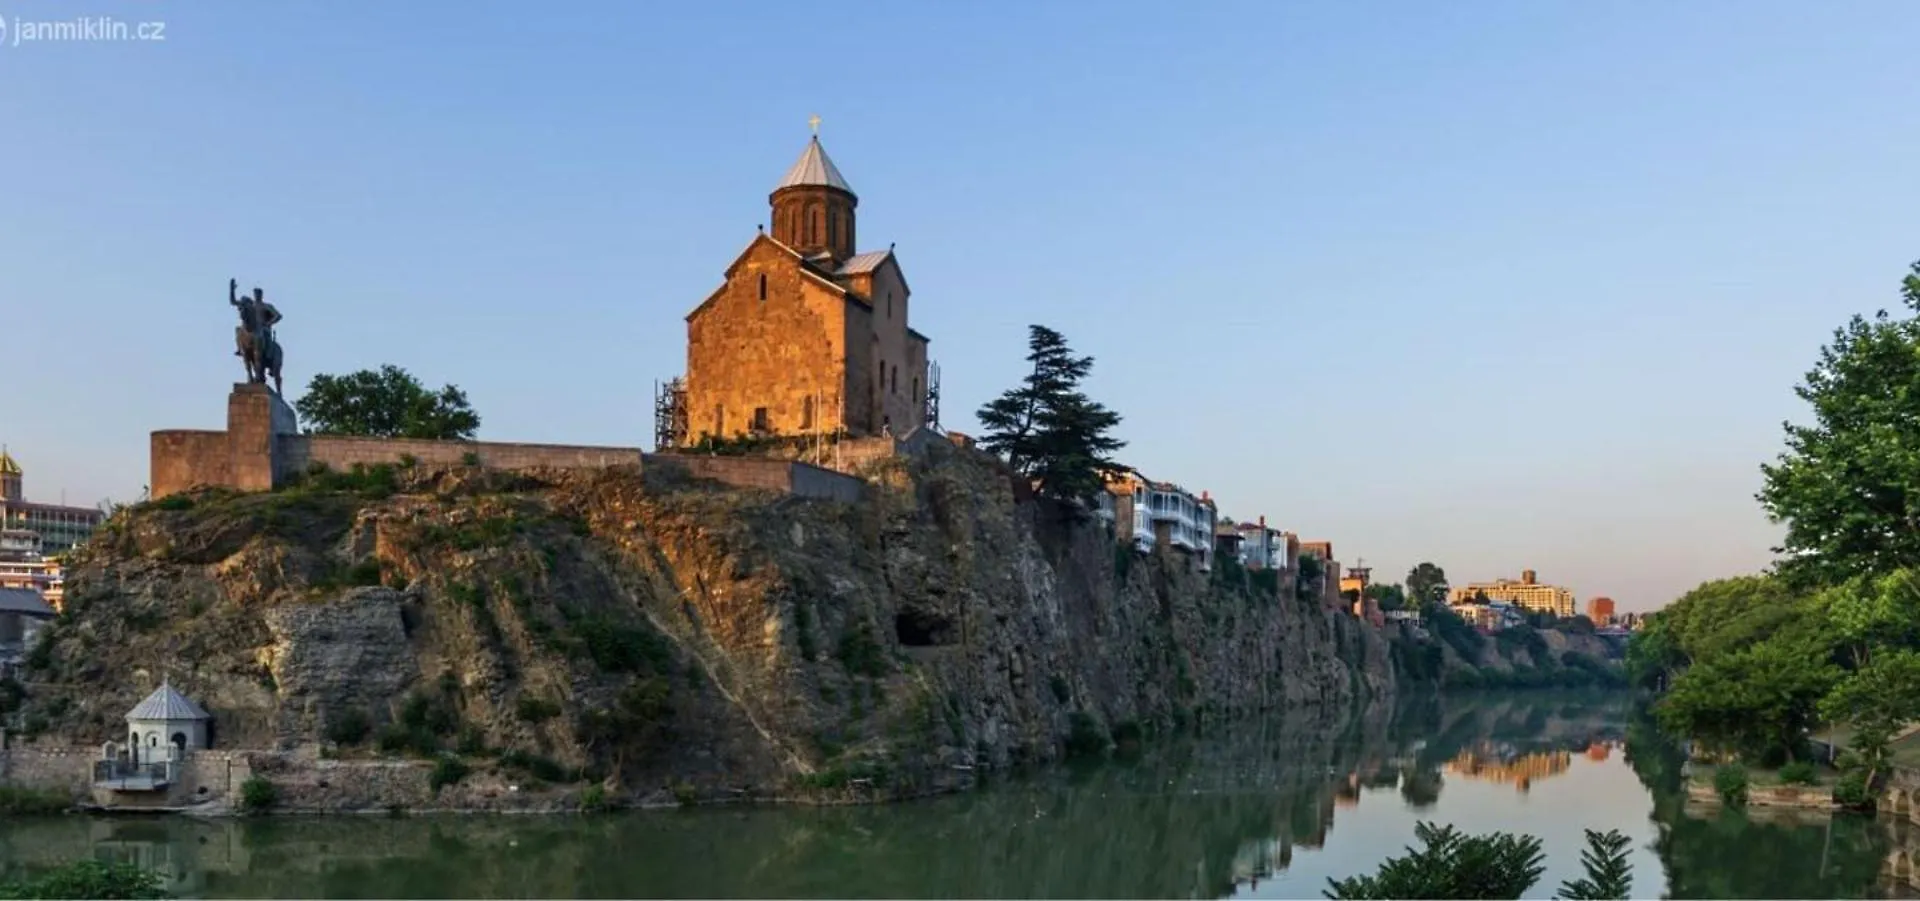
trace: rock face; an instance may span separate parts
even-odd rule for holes
[[[1351,704],[1394,691],[1387,644],[1355,617],[1261,587],[1243,573],[1200,574],[1179,554],[1141,556],[1119,549],[1099,524],[1062,525],[1046,507],[1016,500],[1008,474],[992,457],[944,446],[926,459],[883,463],[861,504],[833,504],[621,470],[523,475],[415,468],[320,475],[274,494],[182,496],[147,505],[113,520],[69,566],[68,610],[34,655],[26,720],[33,729],[83,745],[117,736],[119,716],[165,675],[213,712],[218,747],[316,749],[333,758],[458,754],[462,767],[539,784],[600,781],[613,799],[662,801],[747,796],[858,800],[956,787],[978,771],[1100,746],[1113,737],[1278,708]]]

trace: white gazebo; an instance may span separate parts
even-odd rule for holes
[[[187,751],[208,748],[208,724],[211,718],[205,710],[176,690],[163,678],[163,684],[125,716],[129,727],[129,743],[135,761],[146,762],[181,759]]]

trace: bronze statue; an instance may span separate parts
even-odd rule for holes
[[[239,310],[241,323],[236,329],[236,356],[240,356],[246,369],[249,384],[264,384],[270,374],[276,394],[281,392],[281,348],[274,335],[273,328],[282,318],[277,309],[265,301],[263,289],[256,287],[250,296],[240,296],[237,291],[238,279],[230,279],[229,303]]]

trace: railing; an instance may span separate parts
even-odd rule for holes
[[[93,768],[93,781],[97,783],[120,783],[122,787],[129,787],[125,783],[134,783],[136,787],[162,787],[178,780],[181,765],[176,761],[156,761],[137,763],[122,758],[95,761]]]

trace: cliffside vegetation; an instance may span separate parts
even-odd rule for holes
[[[271,494],[185,494],[124,510],[69,562],[68,604],[30,660],[25,707],[35,738],[91,746],[120,735],[122,714],[165,676],[213,712],[217,747],[303,749],[343,760],[407,756],[432,760],[435,789],[485,779],[518,787],[595,784],[597,804],[761,797],[864,800],[966,785],[976,772],[1106,748],[1149,733],[1290,705],[1342,706],[1393,691],[1386,643],[1358,622],[1248,578],[1207,577],[1180,554],[1123,555],[1102,526],[1059,523],[1014,498],[1017,475],[983,453],[948,447],[878,465],[863,501],[844,505],[695,481],[672,468],[507,474],[469,467],[382,466],[318,473]]]
[[[1629,649],[1629,667],[1636,684],[1665,693],[1657,708],[1664,725],[1714,753],[1769,767],[1809,757],[1806,734],[1829,726],[1848,748],[1836,797],[1852,803],[1870,803],[1871,790],[1894,755],[1894,737],[1920,716],[1920,546],[1920,391],[1920,264],[1915,264],[1901,285],[1908,316],[1855,317],[1835,334],[1795,393],[1812,408],[1812,424],[1786,426],[1787,446],[1776,463],[1763,466],[1762,505],[1788,531],[1774,573],[1706,582],[1654,616]]]

